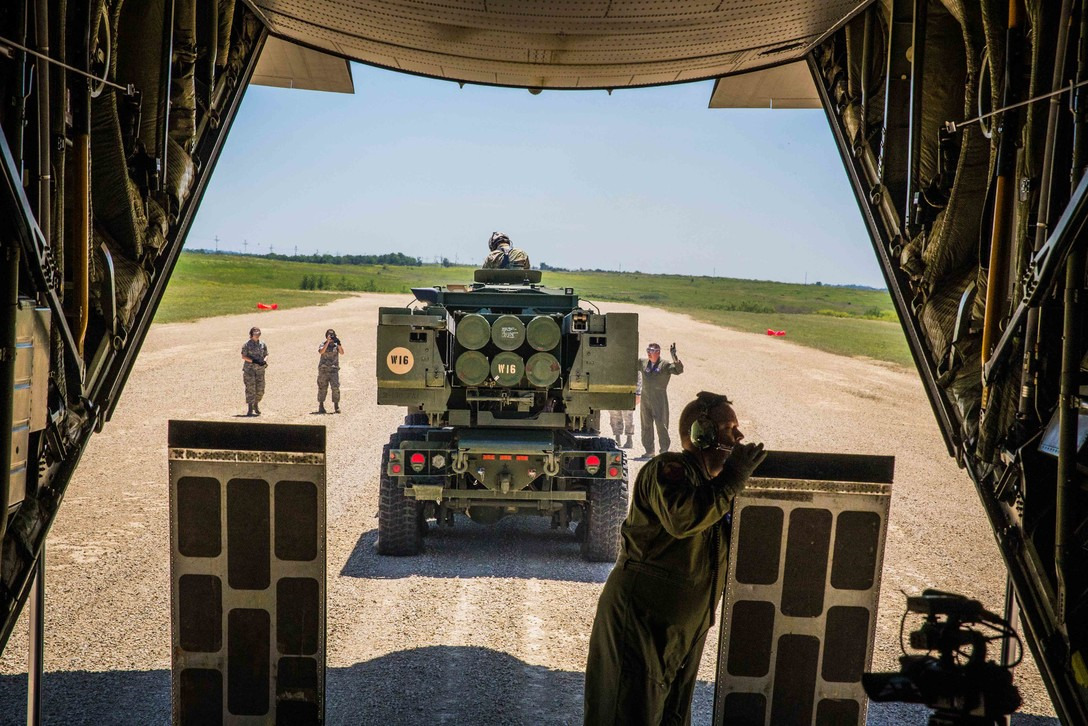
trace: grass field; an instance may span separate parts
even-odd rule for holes
[[[543,279],[548,286],[574,288],[585,300],[639,303],[690,314],[695,318],[734,329],[762,333],[768,328],[787,331],[787,338],[796,343],[838,354],[864,356],[905,366],[913,365],[887,291],[708,277],[609,272],[545,272]],[[155,322],[177,322],[254,310],[258,302],[278,304],[281,309],[323,304],[356,291],[410,293],[410,288],[471,281],[473,267],[428,265],[421,267],[332,265],[272,260],[253,256],[183,253],[158,311]]]

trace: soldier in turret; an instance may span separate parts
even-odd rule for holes
[[[491,236],[489,242],[490,252],[483,262],[483,269],[530,269],[530,258],[524,251],[513,247],[510,238],[501,232],[494,232]]]

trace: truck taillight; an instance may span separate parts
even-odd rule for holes
[[[400,474],[402,470],[402,468],[400,464],[392,464],[391,466],[391,470],[393,474]]]
[[[619,468],[613,466],[608,469],[608,475],[610,478],[614,478],[618,477],[619,473]]]
[[[600,470],[601,460],[599,456],[590,454],[592,455],[587,456],[585,460],[585,469],[589,474],[594,475]]]
[[[424,468],[426,460],[425,454],[418,452],[411,454],[409,461],[412,470],[418,473]]]

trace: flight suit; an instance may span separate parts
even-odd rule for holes
[[[522,250],[505,245],[500,245],[497,249],[489,253],[485,259],[483,264],[483,268],[488,269],[530,269],[530,260],[528,255]]]
[[[331,401],[337,408],[340,401],[339,363],[339,352],[338,347],[335,343],[329,345],[319,357],[317,384],[318,388],[318,402],[323,406],[330,384],[332,389]],[[324,345],[324,342],[317,347],[319,352]]]
[[[667,386],[672,375],[681,375],[685,369],[681,361],[664,362],[660,357],[656,365],[650,363],[649,358],[641,358],[638,362],[642,383],[640,414],[642,441],[647,455],[654,455],[654,429],[656,429],[661,452],[668,451],[671,441],[668,431],[669,423],[669,410],[667,392]]]
[[[243,378],[247,404],[251,406],[258,404],[263,398],[265,387],[265,367],[247,361],[243,363]],[[266,344],[262,341],[256,342],[251,339],[246,341],[241,350],[242,355],[250,358],[263,359],[267,357],[268,351]]]
[[[689,725],[691,703],[706,635],[713,618],[712,609],[723,593],[728,553],[728,517],[733,499],[747,478],[730,471],[708,481],[695,454],[686,452],[661,454],[642,468],[633,487],[631,509],[622,527],[622,552],[601,593],[590,639],[584,702],[585,726]]]

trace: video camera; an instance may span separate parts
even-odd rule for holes
[[[1004,723],[1004,716],[1013,713],[1021,704],[1020,694],[1012,682],[1012,669],[1021,660],[1023,646],[1016,632],[1006,620],[988,611],[977,601],[956,594],[927,589],[921,596],[907,596],[907,612],[925,615],[922,625],[910,634],[910,648],[927,654],[908,654],[904,648],[899,672],[863,674],[862,684],[869,698],[878,702],[920,703],[934,710],[929,719],[930,726],[988,726]],[[1014,664],[1002,665],[986,660],[987,643],[1006,638],[1015,638],[1021,652]]]

